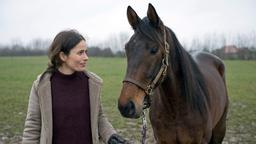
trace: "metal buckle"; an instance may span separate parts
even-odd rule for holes
[[[148,85],[146,91],[145,89],[145,93],[148,95],[151,95],[153,90],[152,86],[150,85]]]
[[[147,95],[144,97],[143,104],[143,110],[149,108],[151,105],[151,100],[149,95]]]

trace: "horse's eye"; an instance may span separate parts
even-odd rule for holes
[[[149,51],[150,49],[150,54],[152,54],[152,55],[157,53],[158,49],[159,48],[150,48]]]

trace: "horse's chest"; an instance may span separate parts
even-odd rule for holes
[[[168,143],[166,144],[178,143],[182,143],[180,144],[187,143],[199,143],[202,141],[204,133],[204,128],[203,124],[195,119],[190,119],[185,117],[179,118],[174,119],[173,117],[156,117],[152,118],[151,116],[151,123],[153,128],[154,134],[158,143],[161,144]]]
[[[166,126],[163,125],[159,127],[153,127],[155,136],[158,144],[175,144],[179,143],[182,144],[197,143],[201,143],[203,139],[203,133],[202,129],[196,131],[195,129],[189,129],[185,127],[179,126],[170,126],[166,125]]]

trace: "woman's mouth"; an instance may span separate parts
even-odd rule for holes
[[[86,63],[80,63],[80,65],[81,67],[85,67],[86,65]]]

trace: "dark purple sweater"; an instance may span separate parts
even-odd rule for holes
[[[92,139],[90,121],[90,106],[89,93],[88,78],[84,72],[76,72],[71,75],[65,75],[57,71],[52,74],[51,80],[52,100],[53,122],[53,144],[92,144]]]

